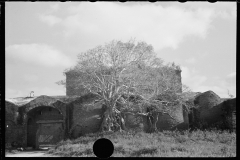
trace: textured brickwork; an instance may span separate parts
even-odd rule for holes
[[[175,73],[176,71],[176,75],[177,83],[181,85],[182,87],[182,81],[181,74],[181,70],[176,70]],[[183,87],[179,88],[178,93],[182,93],[182,88]]]
[[[69,138],[69,136],[75,138],[83,135],[89,133],[97,132],[98,131],[102,121],[102,116],[104,112],[103,106],[99,104],[91,105],[95,97],[91,94],[87,94],[88,92],[82,88],[78,88],[73,85],[81,76],[71,72],[66,73],[66,96],[64,101],[60,101],[58,98],[54,98],[49,96],[41,96],[32,98],[29,102],[23,103],[20,107],[14,104],[6,101],[6,132],[7,134],[6,139],[6,143],[9,144],[14,141],[21,143],[23,147],[30,146],[36,146],[36,142],[38,125],[36,122],[40,120],[57,120],[62,119],[63,121],[64,138]],[[129,119],[126,119],[126,126],[129,128],[142,128],[143,130],[147,130],[148,120],[145,118],[141,119],[133,117],[129,117]],[[181,84],[181,72],[176,70],[177,83]],[[159,123],[161,129],[166,124]],[[182,124],[184,121],[183,117],[180,117],[181,121]],[[32,125],[30,125],[29,119],[32,119]],[[35,135],[29,138],[29,133]],[[75,96],[80,96],[82,97],[71,98]],[[165,118],[160,117],[161,120]],[[181,89],[178,91],[181,92]],[[32,132],[29,132],[30,129]]]
[[[168,130],[173,130],[177,129],[181,130],[184,129],[188,129],[188,125],[186,125],[188,122],[183,121],[186,120],[186,114],[184,114],[183,105],[180,104],[172,107],[173,109],[169,115],[167,114],[159,114],[159,118],[157,123],[157,127],[159,131]]]
[[[18,106],[10,102],[6,101],[5,102],[5,135],[6,147],[12,146],[11,145],[11,143],[15,141],[21,144],[22,143],[23,135],[24,137],[23,130],[23,126],[19,125],[17,120],[18,120],[19,113],[18,110]]]
[[[223,113],[223,118],[224,124],[226,128],[232,130],[236,130],[236,98],[232,99],[230,99],[223,102],[221,107],[223,111],[224,115]]]
[[[81,96],[87,93],[88,93],[88,91],[84,89],[84,88],[79,85],[80,81],[78,80],[82,78],[80,77],[83,76],[79,73],[77,73],[73,71],[68,71],[70,72],[66,72],[66,95],[68,96],[72,96],[77,95]],[[175,75],[176,77],[171,78],[174,79],[175,79],[177,84],[180,84],[178,85],[182,86],[181,75],[181,70],[175,70]],[[182,87],[181,87],[180,87],[178,91],[176,92],[181,93],[182,93]],[[79,81],[77,84],[76,81]]]
[[[177,129],[180,130],[184,130],[188,129],[189,125],[188,119],[188,115],[186,109],[184,105],[178,104],[180,105],[172,106],[173,109],[170,114],[171,115],[159,113],[158,118],[157,124],[156,124],[158,131],[169,130],[173,130]],[[148,132],[150,131],[150,121],[148,117],[146,116],[135,116],[131,114],[126,114],[125,117],[126,128],[131,130],[131,129]]]
[[[79,96],[86,95],[84,94],[88,93],[85,89],[76,83],[77,80],[81,78],[81,75],[78,73],[71,71],[72,72],[67,72],[66,75],[66,95],[69,96],[75,96],[75,95]]]
[[[84,96],[83,96],[74,101],[69,104],[70,109],[69,114],[70,112],[70,128],[71,132],[70,133],[72,138],[76,138],[80,136],[84,135],[88,133],[93,133],[99,131],[100,126],[102,121],[102,116],[104,112],[104,110],[102,106],[102,104],[92,104],[92,103],[95,99],[95,97],[93,95],[89,94]]]
[[[69,127],[68,126],[66,114],[66,104],[56,99],[46,96],[40,96],[36,98],[31,100],[30,102],[25,104],[21,106],[18,106],[10,102],[6,101],[5,105],[6,111],[6,133],[8,133],[5,140],[6,140],[6,145],[10,146],[9,145],[10,143],[14,141],[21,143],[21,145],[25,147],[29,145],[34,146],[36,139],[36,131],[38,127],[37,121],[42,120],[56,120],[60,119],[63,120],[63,127],[66,132],[64,133],[67,134],[67,130],[65,128]],[[29,134],[34,136],[30,137],[29,138]],[[30,123],[31,120],[31,125]]]

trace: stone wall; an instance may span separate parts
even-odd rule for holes
[[[235,99],[231,99],[224,101],[217,95],[215,93],[211,91],[207,91],[195,97],[194,102],[195,107],[191,109],[191,111],[189,115],[190,123],[190,128],[193,129],[197,129],[195,128],[202,129],[210,128],[227,129],[234,129],[236,124],[236,97]]]
[[[167,114],[163,113],[159,113],[158,118],[157,124],[156,124],[158,131],[169,130],[174,130],[176,129],[181,130],[185,130],[189,128],[188,112],[187,111],[185,106],[181,104],[173,106],[172,107],[171,105],[172,109],[171,113]],[[139,116],[131,114],[126,114],[125,117],[126,128],[129,130],[133,129],[136,130],[147,132],[151,132],[150,127],[150,122],[149,117],[145,116]]]
[[[233,131],[236,130],[236,98],[232,98],[234,99],[230,99],[225,101],[221,104],[221,106],[223,113],[223,123],[226,129],[229,129]]]
[[[93,104],[94,100],[96,100],[96,96],[92,94],[86,94],[86,95],[79,97],[68,103],[64,103],[56,99],[46,96],[40,96],[28,103],[20,107],[6,101],[6,107],[7,123],[10,127],[6,130],[7,132],[6,140],[9,144],[14,141],[18,141],[25,147],[27,146],[28,122],[29,118],[33,118],[34,122],[41,120],[54,120],[63,119],[64,124],[64,128],[65,134],[64,139],[69,138],[76,138],[85,134],[90,133],[98,132],[100,128],[102,121],[102,117],[105,110],[102,104],[99,103]],[[159,131],[165,130],[184,129],[188,129],[188,117],[184,105],[179,104],[179,105],[174,106],[170,116],[166,114],[159,114],[159,118],[157,123],[157,127]],[[149,123],[149,119],[145,116],[134,116],[129,114],[124,117],[127,130],[128,129],[134,129],[143,131],[148,132],[150,127]],[[136,111],[139,107],[137,102],[132,102],[135,107]]]
[[[125,122],[126,129],[128,130],[143,131],[147,130],[146,128],[147,122],[144,118],[146,117],[140,116],[136,116],[132,114],[125,114],[124,118]]]
[[[176,73],[177,83],[181,85],[182,86],[182,81],[181,74],[181,70],[177,70],[175,71]],[[178,90],[178,93],[182,93],[182,87]]]
[[[81,74],[79,73],[77,73],[73,71],[68,71],[70,72],[66,72],[66,95],[69,96],[73,96],[77,95],[78,96],[82,96],[88,93],[84,88],[79,85],[75,85],[77,80],[80,78],[81,78]]]
[[[186,111],[183,105],[181,104],[180,104],[171,107],[173,108],[170,114],[159,114],[159,118],[157,123],[157,127],[159,131],[168,130],[173,130],[177,129],[180,130],[188,129],[188,121],[187,114],[185,113]]]
[[[69,127],[70,137],[72,138],[76,138],[80,136],[82,136],[88,133],[93,133],[99,131],[100,126],[102,121],[102,116],[104,112],[104,110],[102,106],[102,104],[93,104],[93,100],[94,101],[96,97],[95,96],[91,94],[87,94],[87,95],[81,97],[74,101],[69,104],[70,128]]]
[[[5,102],[5,136],[5,143],[6,147],[10,147],[12,142],[14,142],[14,141],[20,144],[22,144],[22,140],[24,135],[23,132],[24,129],[22,125],[18,123],[19,116],[18,107],[18,106],[10,102],[6,101]]]
[[[6,111],[5,116],[6,114],[6,127],[6,145],[10,146],[9,145],[10,143],[14,141],[19,142],[23,147],[27,147],[28,123],[29,118],[31,118],[35,122],[38,120],[50,120],[59,119],[60,114],[62,118],[64,123],[63,122],[64,130],[67,132],[64,134],[68,134],[66,129],[68,123],[66,122],[67,118],[66,113],[66,104],[56,99],[46,96],[40,96],[28,103],[21,106],[18,106],[10,102],[6,101],[5,105]],[[49,112],[49,108],[52,108],[53,113]],[[37,124],[34,125],[37,126]]]

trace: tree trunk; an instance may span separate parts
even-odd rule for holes
[[[107,131],[105,130],[110,131],[111,130],[110,125],[110,113],[109,108],[107,108],[103,115],[103,120],[100,127],[100,131]]]
[[[120,116],[121,120],[120,118],[121,122],[121,129],[126,130],[125,122],[124,118],[125,118],[121,113]]]
[[[159,113],[154,111],[152,113],[148,115],[148,118],[150,127],[148,128],[150,128],[150,132],[157,132],[158,131],[157,126],[158,125],[156,125],[158,121],[158,117]]]
[[[159,113],[157,112],[155,112],[152,114],[153,118],[153,122],[152,120],[153,125],[152,126],[152,130],[153,132],[157,132],[158,130],[156,125],[158,121],[158,119]]]
[[[101,124],[100,129],[101,132],[108,131],[115,131],[119,130],[121,131],[126,129],[125,124],[124,118],[123,118],[121,114],[114,112],[115,111],[111,108],[113,107],[108,107],[104,113],[103,116],[103,120]]]

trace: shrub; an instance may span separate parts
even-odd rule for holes
[[[138,150],[133,152],[132,154],[131,152],[131,156],[137,156],[137,157],[142,155],[143,154],[148,154],[152,155],[158,152],[156,147],[150,147],[152,148],[144,147],[146,148],[142,148]]]
[[[122,145],[120,146],[115,147],[114,152],[114,153],[118,153],[125,154],[126,152],[123,146]]]
[[[176,151],[183,152],[187,151],[186,148],[185,148],[181,146],[173,146],[175,147],[171,147],[171,151],[174,152]]]

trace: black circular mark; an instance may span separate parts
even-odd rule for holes
[[[215,0],[208,0],[208,2],[213,3],[218,2]]]
[[[179,0],[180,3],[185,3],[187,1],[185,0]]]
[[[100,138],[102,139],[98,139],[97,142],[96,140],[93,146],[93,151],[95,155],[99,158],[108,158],[113,154],[114,148],[113,144],[110,140],[105,138]]]

